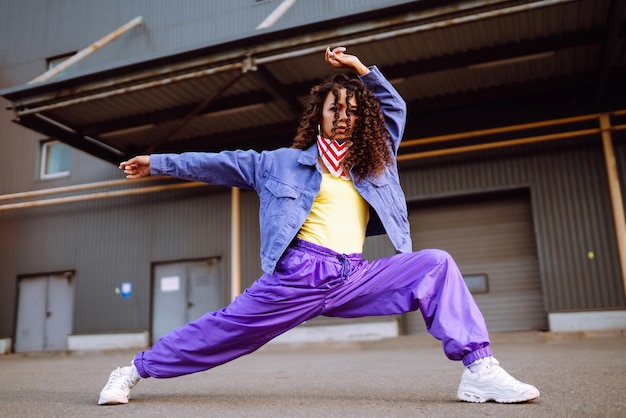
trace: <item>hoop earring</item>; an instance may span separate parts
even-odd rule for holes
[[[318,123],[317,127],[318,133],[319,136],[322,137],[321,130],[321,125]]]

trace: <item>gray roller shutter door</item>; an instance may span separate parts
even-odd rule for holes
[[[426,205],[422,204],[410,208],[410,217],[414,250],[425,248],[439,248],[448,251],[455,259],[463,275],[487,275],[488,292],[474,294],[475,299],[483,314],[490,331],[547,330],[547,317],[544,306],[529,196],[516,196],[481,198],[473,201],[453,202]],[[403,321],[404,331],[409,334],[419,334],[427,332],[420,312],[405,314]]]

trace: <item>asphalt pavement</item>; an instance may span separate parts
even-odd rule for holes
[[[113,368],[130,364],[135,351],[17,353],[0,355],[0,417],[83,417],[102,416],[125,417],[473,417],[626,417],[626,338],[623,331],[587,334],[561,334],[530,332],[492,334],[492,348],[501,365],[515,377],[538,387],[542,396],[537,400],[522,404],[471,404],[456,400],[456,390],[460,380],[462,364],[446,360],[438,341],[428,336],[405,336],[377,341],[298,344],[270,344],[255,353],[209,371],[171,379],[144,379],[133,389],[130,403],[126,405],[97,406],[98,395]]]

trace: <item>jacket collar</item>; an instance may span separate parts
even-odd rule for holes
[[[318,152],[316,143],[315,143],[307,149],[303,151],[298,157],[298,162],[304,165],[313,166],[318,163]]]

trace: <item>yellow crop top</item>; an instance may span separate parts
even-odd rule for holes
[[[323,173],[320,191],[314,200],[310,214],[298,233],[297,238],[328,248],[343,254],[362,253],[367,223],[369,219],[369,208],[367,203],[356,190],[352,182],[337,178],[328,173]]]

